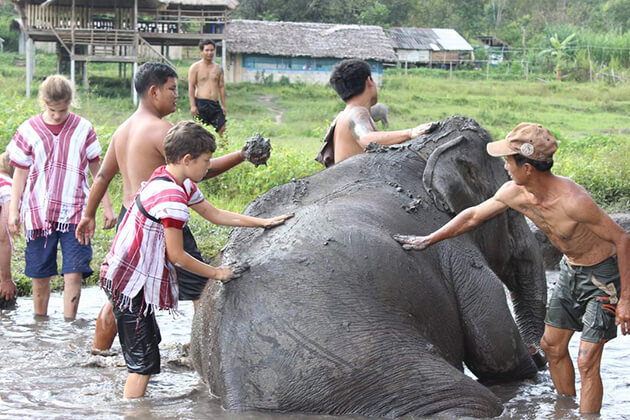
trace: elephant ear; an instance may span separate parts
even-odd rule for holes
[[[496,165],[486,153],[485,148],[485,142],[475,141],[461,135],[436,148],[430,156],[425,167],[422,178],[424,187],[440,210],[453,215],[471,206],[478,204],[493,195],[498,187],[494,174]]]

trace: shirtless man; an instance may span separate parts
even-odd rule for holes
[[[354,155],[362,153],[369,144],[373,142],[386,146],[401,143],[429,132],[437,127],[437,123],[432,122],[420,125],[411,129],[395,131],[378,131],[370,113],[370,108],[377,103],[378,96],[376,83],[372,80],[370,67],[367,62],[357,59],[349,59],[341,62],[333,71],[330,78],[330,84],[346,104],[346,108],[335,118],[325,138],[324,143],[316,159],[325,166],[329,167]]]
[[[522,213],[535,223],[564,255],[559,279],[554,288],[548,307],[541,346],[547,357],[552,380],[558,393],[576,396],[574,369],[568,350],[568,343],[575,331],[582,331],[577,362],[581,378],[580,413],[599,413],[602,403],[603,387],[600,375],[600,364],[604,343],[616,337],[618,324],[625,336],[630,330],[630,236],[601,209],[583,188],[569,179],[553,175],[550,171],[557,146],[556,138],[539,124],[521,123],[501,141],[487,144],[487,150],[490,156],[506,156],[505,168],[512,179],[504,184],[493,197],[476,206],[466,209],[441,228],[426,236],[393,236],[407,250],[422,250],[442,240],[462,234],[510,208]]]
[[[209,39],[204,39],[199,42],[199,48],[201,52],[202,59],[191,65],[188,76],[188,91],[192,115],[199,118],[205,125],[212,125],[221,137],[225,131],[226,115],[224,77],[222,67],[213,61],[216,48],[215,42]],[[220,95],[220,103],[217,101]]]
[[[120,223],[141,183],[149,179],[154,170],[165,163],[165,156],[163,141],[172,124],[162,118],[176,111],[177,87],[177,73],[170,67],[160,63],[145,63],[138,70],[134,84],[140,98],[139,107],[114,133],[100,169],[92,185],[84,215],[76,230],[76,236],[80,243],[87,244],[94,234],[96,209],[113,177],[120,171],[123,181],[123,206],[118,219]],[[97,319],[93,349],[98,350],[106,350],[110,348],[117,332],[114,315],[110,304],[106,303],[101,310]],[[207,279],[184,270],[178,269],[180,300],[193,300],[195,307]],[[212,160],[210,169],[205,178],[216,176],[244,161],[248,154],[240,150]],[[184,249],[196,259],[203,259],[189,228],[185,227],[183,232],[184,240]]]

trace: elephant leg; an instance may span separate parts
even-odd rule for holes
[[[465,363],[479,379],[510,380],[530,378],[536,375],[537,369],[523,341],[507,304],[505,291],[500,280],[486,264],[481,254],[473,255],[462,252],[455,252],[456,246],[443,256],[444,272],[450,273],[460,313],[465,344]]]

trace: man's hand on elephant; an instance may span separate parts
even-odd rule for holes
[[[243,159],[252,163],[256,166],[266,164],[270,156],[271,148],[270,140],[263,138],[261,134],[256,134],[248,139],[242,149],[241,152]]]
[[[430,133],[439,127],[440,123],[438,122],[428,122],[415,127],[411,129],[410,136],[411,138],[415,138],[421,135]]]
[[[264,226],[265,229],[269,229],[278,226],[282,224],[287,220],[295,216],[292,212],[291,214],[287,214],[267,219],[265,219],[266,222]]]
[[[426,249],[429,245],[429,236],[423,236],[401,235],[398,234],[393,236],[394,239],[402,245],[403,249],[409,251],[413,250],[416,251],[420,251]]]

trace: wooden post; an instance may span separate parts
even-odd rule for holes
[[[75,85],[75,61],[74,56],[73,54],[70,60],[70,79],[73,86]]]
[[[593,81],[593,77],[592,64],[590,52],[590,44],[588,44],[587,47],[588,56],[589,66],[589,77],[591,83]]]
[[[226,51],[226,42],[225,38],[221,41],[222,49],[222,56],[221,54],[222,63],[221,63],[224,74],[224,78],[227,70],[226,63],[226,56],[227,58]]]
[[[88,78],[88,62],[87,60],[83,62],[83,87],[87,90],[89,85]]]
[[[137,71],[137,62],[133,62],[132,67],[132,77],[131,86],[133,98],[133,104],[136,105],[138,104],[138,96],[137,92],[135,88],[134,82]]]
[[[34,61],[32,58],[34,49],[34,45],[32,39],[26,34],[26,52],[25,56],[26,68],[26,87],[25,96],[30,97],[31,84],[34,71]]]
[[[134,0],[133,15],[134,42],[133,51],[134,61],[132,65],[131,80],[131,86],[133,102],[134,106],[138,104],[138,97],[137,93],[135,89],[134,82],[137,71],[137,65],[139,45],[138,20],[138,0]]]

